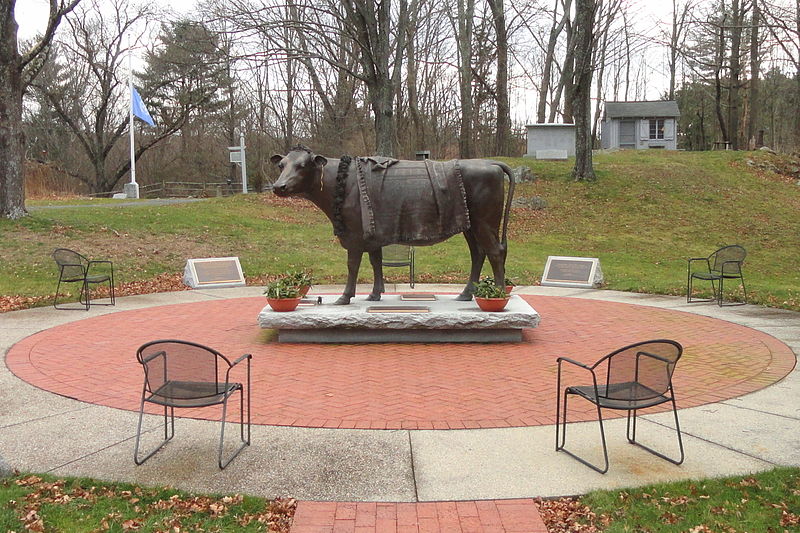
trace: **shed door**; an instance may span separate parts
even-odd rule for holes
[[[624,120],[620,121],[619,130],[619,147],[625,149],[625,148],[632,149],[636,147],[635,132],[635,120]]]

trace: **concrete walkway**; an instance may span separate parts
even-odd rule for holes
[[[173,486],[195,491],[249,493],[267,497],[290,496],[303,500],[342,502],[428,502],[506,500],[522,509],[529,498],[580,494],[596,489],[613,489],[671,480],[722,476],[770,469],[778,465],[800,465],[800,377],[796,368],[784,380],[754,393],[679,411],[687,458],[682,467],[669,464],[625,443],[624,420],[612,420],[606,425],[611,465],[608,475],[597,474],[553,448],[553,426],[450,430],[370,430],[267,426],[253,426],[253,445],[221,473],[213,460],[213,443],[218,434],[218,423],[202,420],[180,420],[175,440],[146,464],[135,468],[131,459],[137,413],[77,401],[36,388],[14,376],[4,364],[0,370],[0,456],[18,470]],[[800,354],[800,313],[750,306],[720,308],[712,304],[686,304],[683,298],[602,291],[530,287],[516,289],[518,293],[620,302],[699,314],[735,323],[768,333]],[[118,299],[116,308],[93,307],[90,312],[69,312],[43,308],[0,314],[0,351],[5,354],[16,343],[37,332],[66,323],[105,314],[156,306],[260,295],[260,287],[249,287],[146,295]],[[572,449],[598,458],[597,423],[576,423],[569,427]],[[647,416],[639,431],[669,445],[674,439],[670,412]],[[346,519],[353,507],[320,506],[316,513],[298,510],[298,520],[304,515],[337,517],[355,528],[355,519]],[[459,288],[448,286],[417,286],[417,292],[457,292]],[[382,507],[385,516],[392,516],[399,531],[400,507]],[[416,503],[417,518],[430,518],[431,509]],[[314,287],[318,293],[338,293],[341,287]],[[463,503],[464,519],[477,516],[473,508]],[[514,531],[542,529],[509,526],[494,530]],[[310,522],[308,531],[334,528]],[[374,517],[366,523],[376,531],[377,503]],[[155,416],[147,421],[151,430],[159,426]],[[408,291],[406,286],[389,287],[387,291]],[[86,343],[104,343],[106,339],[86,339]],[[144,328],[148,324],[130,323],[130,328]],[[452,508],[442,507],[445,519]],[[493,530],[488,522],[482,530]]]

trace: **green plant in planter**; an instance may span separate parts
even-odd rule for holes
[[[299,292],[299,288],[294,279],[288,276],[282,276],[273,281],[268,283],[264,291],[267,298],[279,299],[290,298],[297,298],[300,296]]]
[[[298,271],[290,271],[284,276],[289,279],[298,287],[302,287],[311,286],[313,283],[313,279],[310,270],[302,270]]]
[[[474,295],[475,297],[484,298],[509,298],[503,287],[498,287],[492,278],[485,277],[475,284]]]
[[[494,278],[491,276],[484,276],[479,280],[482,282],[487,281],[493,284],[494,284]],[[509,278],[504,278],[504,282],[506,286],[516,286],[515,282]]]

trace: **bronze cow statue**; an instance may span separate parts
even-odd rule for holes
[[[281,169],[280,176],[273,186],[273,192],[280,197],[293,196],[308,199],[321,209],[333,223],[334,232],[347,252],[348,277],[344,292],[335,304],[349,304],[355,293],[358,273],[363,253],[368,252],[374,275],[373,289],[366,300],[379,301],[384,290],[382,267],[382,247],[391,244],[405,244],[415,246],[433,245],[462,232],[470,249],[471,267],[469,282],[456,300],[471,300],[475,284],[479,279],[484,260],[488,256],[497,286],[504,286],[507,249],[507,228],[514,187],[514,179],[510,167],[502,162],[475,159],[444,162],[422,161],[401,161],[384,157],[327,159],[302,146],[296,146],[287,155],[273,155],[271,161]],[[508,194],[504,196],[504,174],[509,180]]]

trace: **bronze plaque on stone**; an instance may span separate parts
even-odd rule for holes
[[[552,286],[586,288],[593,288],[599,286],[603,280],[602,270],[600,268],[599,259],[592,258],[549,256],[545,268],[541,283],[544,286]]]
[[[184,274],[184,282],[192,288],[203,287],[222,287],[245,286],[245,281],[238,257],[226,257],[224,258],[190,259],[187,262]]]

